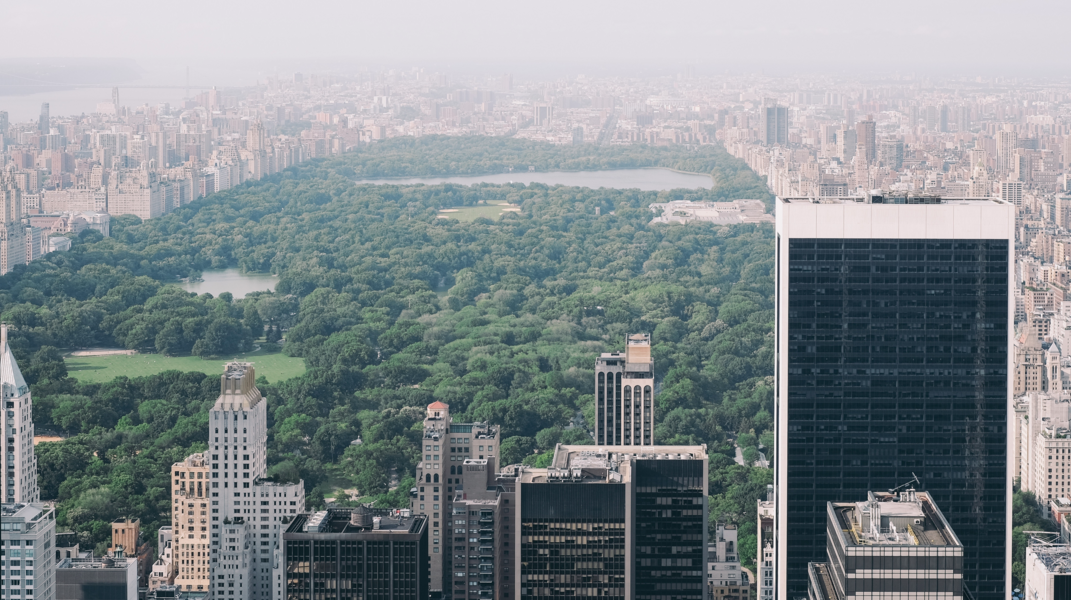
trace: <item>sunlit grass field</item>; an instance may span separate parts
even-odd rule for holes
[[[446,209],[439,212],[439,217],[456,219],[460,221],[473,221],[478,218],[483,217],[495,220],[505,212],[516,212],[506,210],[512,208],[517,209],[505,201],[499,201],[486,205],[480,205],[468,207],[462,207],[455,209]]]
[[[114,355],[87,357],[66,356],[65,361],[69,375],[83,382],[106,382],[123,375],[132,378],[157,374],[168,370],[197,371],[209,374],[221,374],[225,363],[234,359],[254,363],[257,376],[264,376],[271,382],[279,382],[305,373],[304,359],[286,356],[277,350],[272,352],[260,350],[225,359],[211,360],[203,360],[195,356],[169,357],[157,354]]]

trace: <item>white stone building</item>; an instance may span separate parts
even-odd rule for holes
[[[209,421],[210,488],[211,542],[210,590],[214,598],[264,600],[277,596],[273,587],[273,570],[281,567],[275,553],[280,541],[281,526],[304,510],[304,483],[277,483],[266,480],[267,405],[255,383],[255,373],[252,363],[227,363],[221,379],[221,393],[210,412]]]
[[[34,427],[32,420],[32,401],[30,392],[7,342],[7,324],[0,324],[0,377],[3,397],[2,428],[6,440],[4,452],[0,453],[0,486],[4,503],[29,503],[38,502],[40,498],[37,477],[37,465],[33,447]]]

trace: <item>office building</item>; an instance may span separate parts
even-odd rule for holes
[[[41,104],[41,109],[38,124],[38,132],[42,135],[46,135],[50,133],[50,110],[49,103],[45,102]]]
[[[0,598],[32,598],[36,600],[57,600],[55,580],[56,561],[52,549],[55,542],[55,512],[53,508],[38,503],[5,503],[0,506],[0,546],[3,556],[2,568],[5,572],[0,584]]]
[[[1032,392],[1018,399],[1018,403],[1026,409],[1012,425],[1020,430],[1020,447],[1016,451],[1021,457],[1020,488],[1035,494],[1042,514],[1051,518],[1050,501],[1062,497],[1071,496],[1071,468],[1071,403],[1068,399],[1041,392]]]
[[[837,137],[838,145],[838,155],[842,164],[846,165],[851,163],[856,154],[857,144],[857,130],[845,125],[839,132]]]
[[[1014,131],[1007,130],[997,131],[995,136],[997,172],[1004,178],[1012,174],[1016,167],[1017,159],[1016,151],[1018,147],[1018,134]]]
[[[283,533],[285,584],[285,595],[279,596],[288,600],[310,600],[335,597],[339,600],[424,600],[428,598],[429,568],[427,516],[413,515],[409,510],[377,509],[362,506],[354,509],[334,509],[296,516]]]
[[[27,264],[26,249],[26,230],[22,220],[23,212],[21,191],[14,178],[12,171],[0,172],[0,211],[4,220],[0,226],[0,275],[8,274],[16,265]]]
[[[268,600],[278,595],[279,575],[273,572],[278,567],[275,556],[283,526],[304,510],[304,482],[278,483],[263,479],[266,472],[267,402],[255,385],[255,370],[251,363],[229,362],[221,379],[221,393],[209,413],[209,448],[204,455],[210,455],[210,590],[216,599]],[[201,514],[192,515],[196,535],[200,537]],[[201,502],[194,501],[194,512],[204,513]],[[196,537],[192,541],[199,545],[202,538]],[[190,499],[186,496],[185,501],[189,512]],[[186,512],[187,528],[191,516]],[[187,490],[193,485],[187,479]]]
[[[878,159],[881,166],[898,171],[903,168],[904,154],[904,144],[902,140],[888,140],[882,142],[879,148],[879,154]]]
[[[515,598],[547,598],[569,596],[648,600],[671,598],[682,600],[703,600],[707,595],[707,456],[705,446],[602,447],[557,445],[551,466],[544,469],[523,468],[518,475],[516,494],[520,510],[515,513],[517,537]]]
[[[876,123],[871,116],[868,115],[867,119],[860,121],[856,124],[857,142],[864,151],[867,164],[875,164],[878,158],[877,153],[876,128]]]
[[[1018,207],[1022,206],[1023,200],[1023,182],[1019,181],[1000,181],[1000,189],[999,198],[1004,201]]]
[[[778,425],[776,472],[777,599],[807,594],[807,564],[824,561],[826,503],[855,501],[872,489],[891,489],[917,476],[933,501],[943,507],[964,546],[964,584],[978,600],[1002,598],[1011,575],[1009,507],[1013,449],[1008,429],[1011,385],[1009,367],[1012,311],[1010,274],[1014,234],[1014,207],[998,200],[954,200],[935,197],[873,193],[862,198],[834,199],[781,198],[777,202],[776,418]]]
[[[37,465],[33,444],[34,428],[32,417],[32,400],[29,388],[24,379],[8,343],[8,326],[0,323],[0,378],[4,407],[1,415],[4,438],[4,451],[0,456],[0,489],[5,503],[31,503],[39,501],[40,494],[38,486]]]
[[[596,444],[614,446],[627,445],[654,446],[654,367],[651,355],[651,339],[649,334],[632,334],[627,337],[625,352],[603,353],[596,359],[595,372],[596,417],[595,430]]]
[[[1061,540],[1055,540],[1055,535],[1048,536],[1036,536],[1029,539],[1025,555],[1025,576],[1024,597],[1033,600],[1059,600],[1071,598],[1071,546]]]
[[[430,592],[433,597],[440,597],[450,585],[453,560],[453,537],[450,525],[453,498],[457,486],[462,485],[464,463],[469,459],[490,460],[498,458],[499,428],[485,423],[454,423],[447,404],[436,401],[427,406],[422,435],[423,455],[416,468],[416,487],[411,491],[410,508],[414,514],[427,515],[429,524]]]
[[[513,545],[516,541],[514,518],[516,503],[515,487],[517,467],[509,467],[501,473],[495,473],[495,458],[487,459],[466,459],[462,466],[461,485],[455,487],[450,521],[446,525],[452,535],[451,595],[454,600],[474,600],[482,598],[506,599],[513,598],[515,569]]]
[[[173,558],[174,584],[178,589],[189,592],[208,592],[210,583],[209,492],[210,469],[207,457],[202,453],[195,453],[172,466],[172,503]]]
[[[788,133],[787,108],[779,105],[776,100],[766,98],[760,108],[760,140],[767,146],[787,144]]]
[[[761,600],[773,600],[775,591],[775,555],[774,516],[775,498],[772,485],[768,485],[766,499],[757,500],[757,552],[755,573],[756,577],[756,599]]]
[[[964,548],[930,495],[912,489],[897,493],[869,493],[866,502],[827,503],[827,562],[811,563],[808,568],[809,583],[808,596],[811,600],[859,600],[875,598],[945,598],[952,600],[964,598],[963,584]]]
[[[708,546],[707,578],[708,596],[711,600],[751,600],[751,583],[746,572],[741,569],[736,525],[717,523],[715,537]]]
[[[79,558],[64,558],[56,565],[56,600],[96,600],[106,598],[110,600],[138,600],[138,587],[137,558],[127,557],[123,551],[117,551],[114,556]]]

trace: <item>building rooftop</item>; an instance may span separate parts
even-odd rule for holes
[[[248,410],[264,399],[255,384],[255,370],[252,363],[244,362],[228,362],[224,368],[224,372],[221,377],[221,393],[212,410],[222,411]]]
[[[1071,573],[1071,545],[1059,543],[1054,544],[1044,543],[1036,543],[1036,540],[1031,540],[1030,546],[1030,550],[1034,552],[1038,560],[1046,569],[1050,573]]]
[[[963,546],[928,493],[908,490],[900,493],[880,493],[868,492],[868,501],[849,503],[828,503],[828,509],[839,525],[846,546]]]
[[[4,398],[21,395],[26,392],[28,388],[15,359],[13,352],[11,352],[7,342],[7,324],[0,324],[0,380],[2,384]]]
[[[809,590],[813,592],[815,600],[839,600],[840,597],[834,584],[832,573],[829,563],[808,563],[808,576],[810,583]]]
[[[137,564],[137,557],[125,557],[119,558],[101,557],[101,558],[90,556],[86,558],[64,558],[56,566],[57,569],[111,569],[126,570],[129,566],[131,562]]]
[[[707,460],[706,446],[612,446],[566,445],[558,444],[550,466],[545,469],[523,469],[520,475],[521,483],[565,482],[586,483],[620,483],[630,478],[632,462],[636,460]]]
[[[52,521],[54,517],[54,510],[46,505],[31,503],[5,503],[0,506],[0,516],[5,523],[4,530],[19,533],[28,533],[34,531],[38,524]]]
[[[354,508],[334,508],[309,514],[297,515],[284,533],[291,534],[405,534],[418,533],[426,526],[426,515],[413,515],[409,509],[377,509],[366,505]]]
[[[837,204],[917,204],[970,205],[995,204],[1008,204],[996,198],[956,197],[914,192],[895,192],[876,190],[865,195],[859,196],[833,197],[791,197],[779,198],[780,202],[789,203]]]

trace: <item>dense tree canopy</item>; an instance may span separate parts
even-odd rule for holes
[[[66,377],[58,348],[110,345],[166,354],[227,355],[285,330],[284,352],[304,359],[309,370],[301,377],[261,387],[269,401],[271,475],[285,479],[304,478],[312,505],[338,488],[354,487],[384,503],[405,502],[405,494],[387,493],[392,472],[402,479],[413,474],[423,406],[435,400],[447,402],[456,418],[486,421],[501,427],[503,461],[543,465],[556,443],[589,443],[595,355],[621,349],[629,332],[652,332],[658,382],[656,439],[662,443],[708,443],[711,457],[712,518],[741,522],[741,545],[754,544],[755,499],[764,493],[771,472],[732,463],[733,445],[772,447],[772,226],[652,225],[649,204],[674,199],[769,198],[760,179],[720,149],[557,147],[513,140],[444,138],[392,141],[349,155],[300,165],[271,178],[223,192],[143,224],[117,218],[110,240],[86,236],[70,252],[53,254],[0,278],[0,316],[13,325],[12,344],[34,383],[36,423],[72,435],[65,442],[40,446],[43,495],[61,500],[61,520],[97,542],[111,509],[158,525],[167,521],[166,468],[206,440],[203,416],[216,392],[214,376],[166,374],[140,381],[120,379],[105,385],[79,384]],[[530,164],[540,169],[663,166],[714,174],[715,189],[650,192],[535,185],[356,185],[354,177],[488,173]],[[279,275],[277,290],[239,299],[192,295],[169,283],[209,268],[231,266]],[[500,201],[518,205],[521,212],[469,222],[440,218],[439,209]]]

